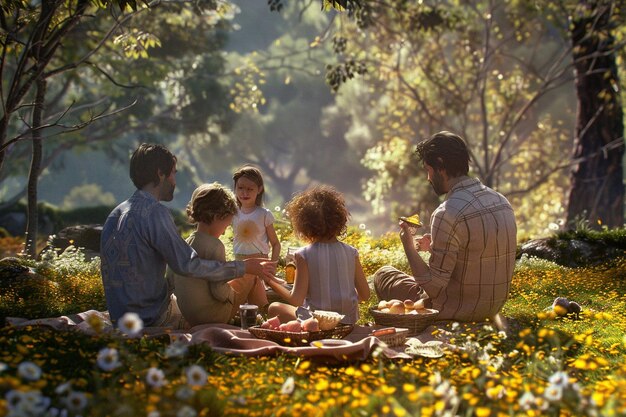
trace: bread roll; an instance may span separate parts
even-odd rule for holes
[[[389,306],[390,313],[395,314],[404,314],[405,312],[404,303],[400,301],[395,301],[397,302],[392,303],[390,307]]]

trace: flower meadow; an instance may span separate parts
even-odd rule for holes
[[[517,263],[509,300],[502,311],[508,322],[507,332],[496,331],[490,323],[452,324],[438,331],[454,335],[442,357],[417,356],[409,360],[386,359],[379,349],[364,361],[320,362],[288,355],[248,358],[219,354],[202,345],[188,345],[165,336],[141,337],[142,321],[132,314],[126,315],[114,333],[102,332],[102,323],[96,314],[87,320],[95,335],[71,331],[56,331],[43,327],[4,327],[0,333],[0,416],[382,416],[626,416],[626,259],[614,259],[609,263],[591,268],[566,268],[545,260],[522,257]],[[33,311],[50,316],[104,308],[97,260],[86,261],[77,249],[63,255],[50,255],[41,261],[28,261],[31,268],[59,283],[35,309],[28,310],[34,300],[24,300],[17,310],[0,297],[1,314],[26,317]],[[358,248],[367,274],[388,263],[407,269],[399,240],[394,236],[372,237],[364,227],[351,228],[343,239]],[[555,297],[566,297],[583,307],[577,319],[551,307]],[[299,244],[286,228],[278,230],[285,247]],[[378,301],[373,298],[362,309],[362,324],[372,320],[366,309]]]

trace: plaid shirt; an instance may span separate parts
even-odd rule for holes
[[[477,179],[464,176],[452,183],[446,199],[431,216],[431,256],[429,261],[430,275],[416,277],[417,282],[431,298],[433,307],[440,311],[438,319],[449,319],[462,321],[479,321],[492,317],[499,312],[507,299],[515,265],[516,245],[516,224],[514,214],[511,206],[504,196],[485,186]]]

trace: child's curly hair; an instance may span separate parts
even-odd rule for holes
[[[203,184],[196,188],[192,194],[191,200],[186,207],[186,213],[191,223],[210,223],[216,219],[223,219],[230,215],[236,215],[238,208],[234,194],[229,190],[216,182],[212,184]]]
[[[339,236],[343,234],[347,229],[347,223],[350,215],[345,205],[344,196],[333,187],[325,185],[319,185],[295,195],[286,205],[286,210],[296,234],[307,241],[314,242]]]

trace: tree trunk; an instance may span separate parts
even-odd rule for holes
[[[16,111],[25,105],[25,99],[31,91],[33,85],[42,77],[47,77],[44,72],[64,38],[82,19],[90,3],[88,0],[79,0],[70,4],[69,9],[63,13],[68,13],[68,17],[60,20],[55,18],[56,12],[63,7],[67,7],[67,3],[62,0],[44,0],[39,2],[41,9],[39,16],[32,29],[32,33],[23,39],[9,35],[2,47],[20,51],[14,73],[7,73],[5,62],[8,54],[0,54],[0,78],[7,81],[8,88],[4,87],[8,92],[2,98],[3,114],[0,120],[0,172],[3,168],[7,154],[6,144],[10,141],[8,134],[10,122]],[[9,33],[15,30],[19,32],[21,28],[11,27]],[[17,7],[17,14],[22,13],[21,8]],[[13,45],[22,43],[21,47],[17,48]]]
[[[44,78],[39,78],[36,83],[37,87],[32,120],[32,159],[29,173],[27,197],[27,222],[25,248],[27,254],[34,259],[37,254],[38,222],[38,209],[37,205],[38,201],[37,190],[38,180],[41,168],[43,149],[40,126],[42,126],[47,82]]]
[[[597,228],[601,226],[613,227],[622,227],[624,223],[624,192],[622,160],[624,152],[624,138],[623,114],[619,94],[619,84],[615,59],[614,38],[611,32],[611,15],[610,2],[601,0],[590,0],[579,2],[587,13],[574,17],[571,32],[573,47],[573,56],[576,74],[576,88],[578,100],[578,109],[573,158],[576,163],[571,173],[571,184],[567,209],[567,225],[572,228],[580,220],[587,221],[590,227]]]

